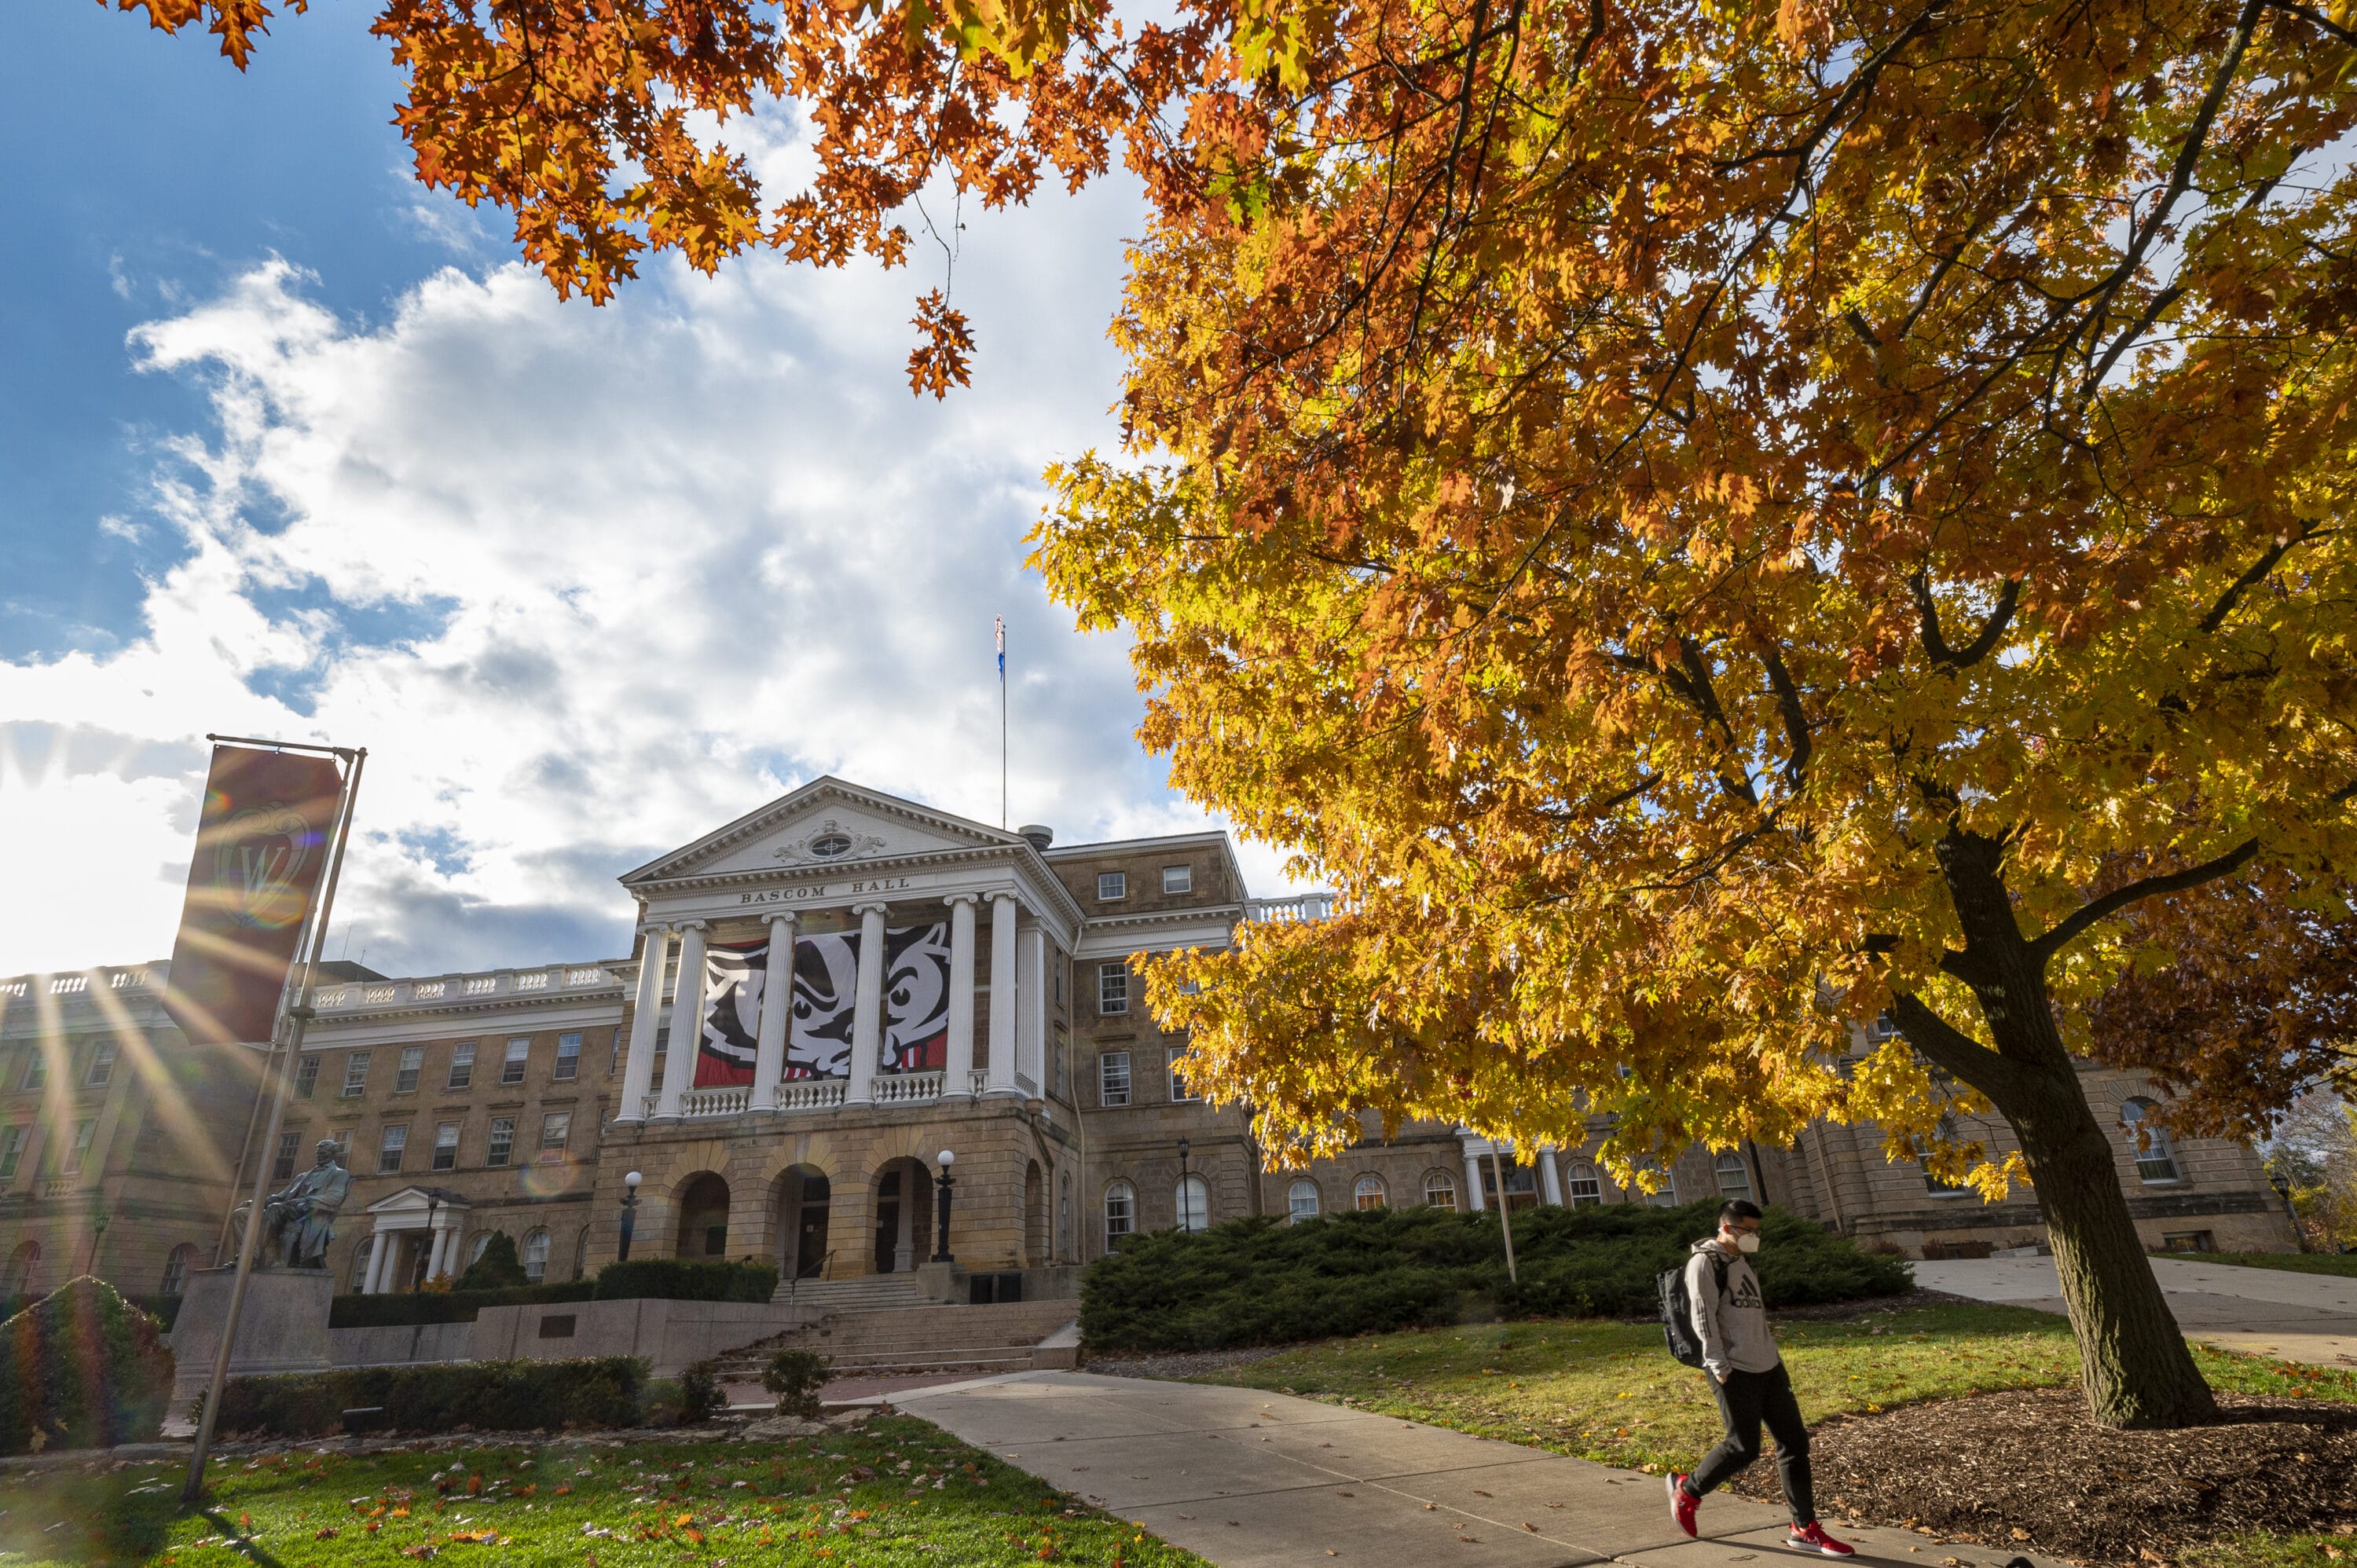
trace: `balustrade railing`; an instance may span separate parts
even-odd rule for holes
[[[941,1099],[945,1074],[942,1071],[878,1075],[873,1081],[873,1098],[877,1104],[917,1103]]]
[[[1316,892],[1281,898],[1247,898],[1243,902],[1246,919],[1275,922],[1290,922],[1325,919],[1331,917],[1335,901],[1331,893]]]
[[[313,1004],[321,1013],[362,1006],[378,1007],[447,1001],[454,997],[469,998],[544,994],[597,988],[619,989],[619,981],[600,966],[557,966],[525,970],[509,970],[425,979],[365,983],[350,983],[319,988]]]
[[[687,1090],[682,1095],[681,1107],[683,1118],[702,1118],[741,1114],[749,1107],[751,1093],[749,1086],[730,1086]]]
[[[843,1104],[846,1086],[845,1079],[796,1079],[781,1083],[777,1090],[777,1106],[781,1112],[834,1109]]]
[[[971,1070],[969,1093],[978,1098],[985,1092],[988,1083],[988,1072],[986,1069],[975,1069]]]

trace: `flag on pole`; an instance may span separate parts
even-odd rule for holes
[[[342,792],[343,777],[331,757],[219,746],[213,752],[164,1006],[193,1043],[265,1043],[271,1039],[278,1005],[326,861]]]
[[[997,671],[1003,682],[1006,675],[1006,635],[1003,617],[995,617],[995,636],[996,653]]]

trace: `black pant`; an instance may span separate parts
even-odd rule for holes
[[[1700,1498],[1718,1487],[1760,1457],[1762,1420],[1776,1442],[1779,1476],[1794,1524],[1808,1524],[1815,1520],[1808,1434],[1785,1367],[1781,1364],[1765,1373],[1733,1370],[1723,1384],[1707,1372],[1704,1374],[1717,1401],[1727,1435],[1706,1457],[1685,1483],[1686,1490]]]

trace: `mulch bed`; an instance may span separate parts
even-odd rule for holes
[[[1825,1516],[1912,1529],[1933,1540],[1965,1541],[2093,1563],[2173,1563],[2188,1549],[2253,1531],[2357,1533],[2357,1405],[2222,1394],[2219,1424],[2171,1432],[2119,1432],[2093,1423],[2076,1389],[2004,1391],[1908,1406],[1886,1413],[1831,1419],[1812,1435],[1818,1508]],[[1737,1480],[1734,1489],[1767,1500],[1781,1500],[1772,1463],[1764,1458]]]

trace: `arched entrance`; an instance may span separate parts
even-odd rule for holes
[[[782,1276],[788,1279],[821,1278],[828,1273],[831,1186],[827,1175],[811,1165],[794,1165],[780,1174],[774,1186],[774,1211],[777,1217],[778,1262]]]
[[[1047,1261],[1049,1229],[1045,1180],[1040,1165],[1034,1160],[1028,1165],[1025,1180],[1024,1201],[1025,1227],[1024,1230],[1025,1267],[1042,1267]]]
[[[692,1177],[684,1186],[678,1199],[680,1219],[673,1256],[684,1259],[725,1259],[727,1255],[727,1238],[730,1195],[726,1180],[716,1174],[706,1172]]]
[[[877,1176],[873,1269],[879,1273],[908,1272],[929,1254],[931,1226],[932,1189],[927,1166],[913,1158],[904,1157],[888,1161]]]

